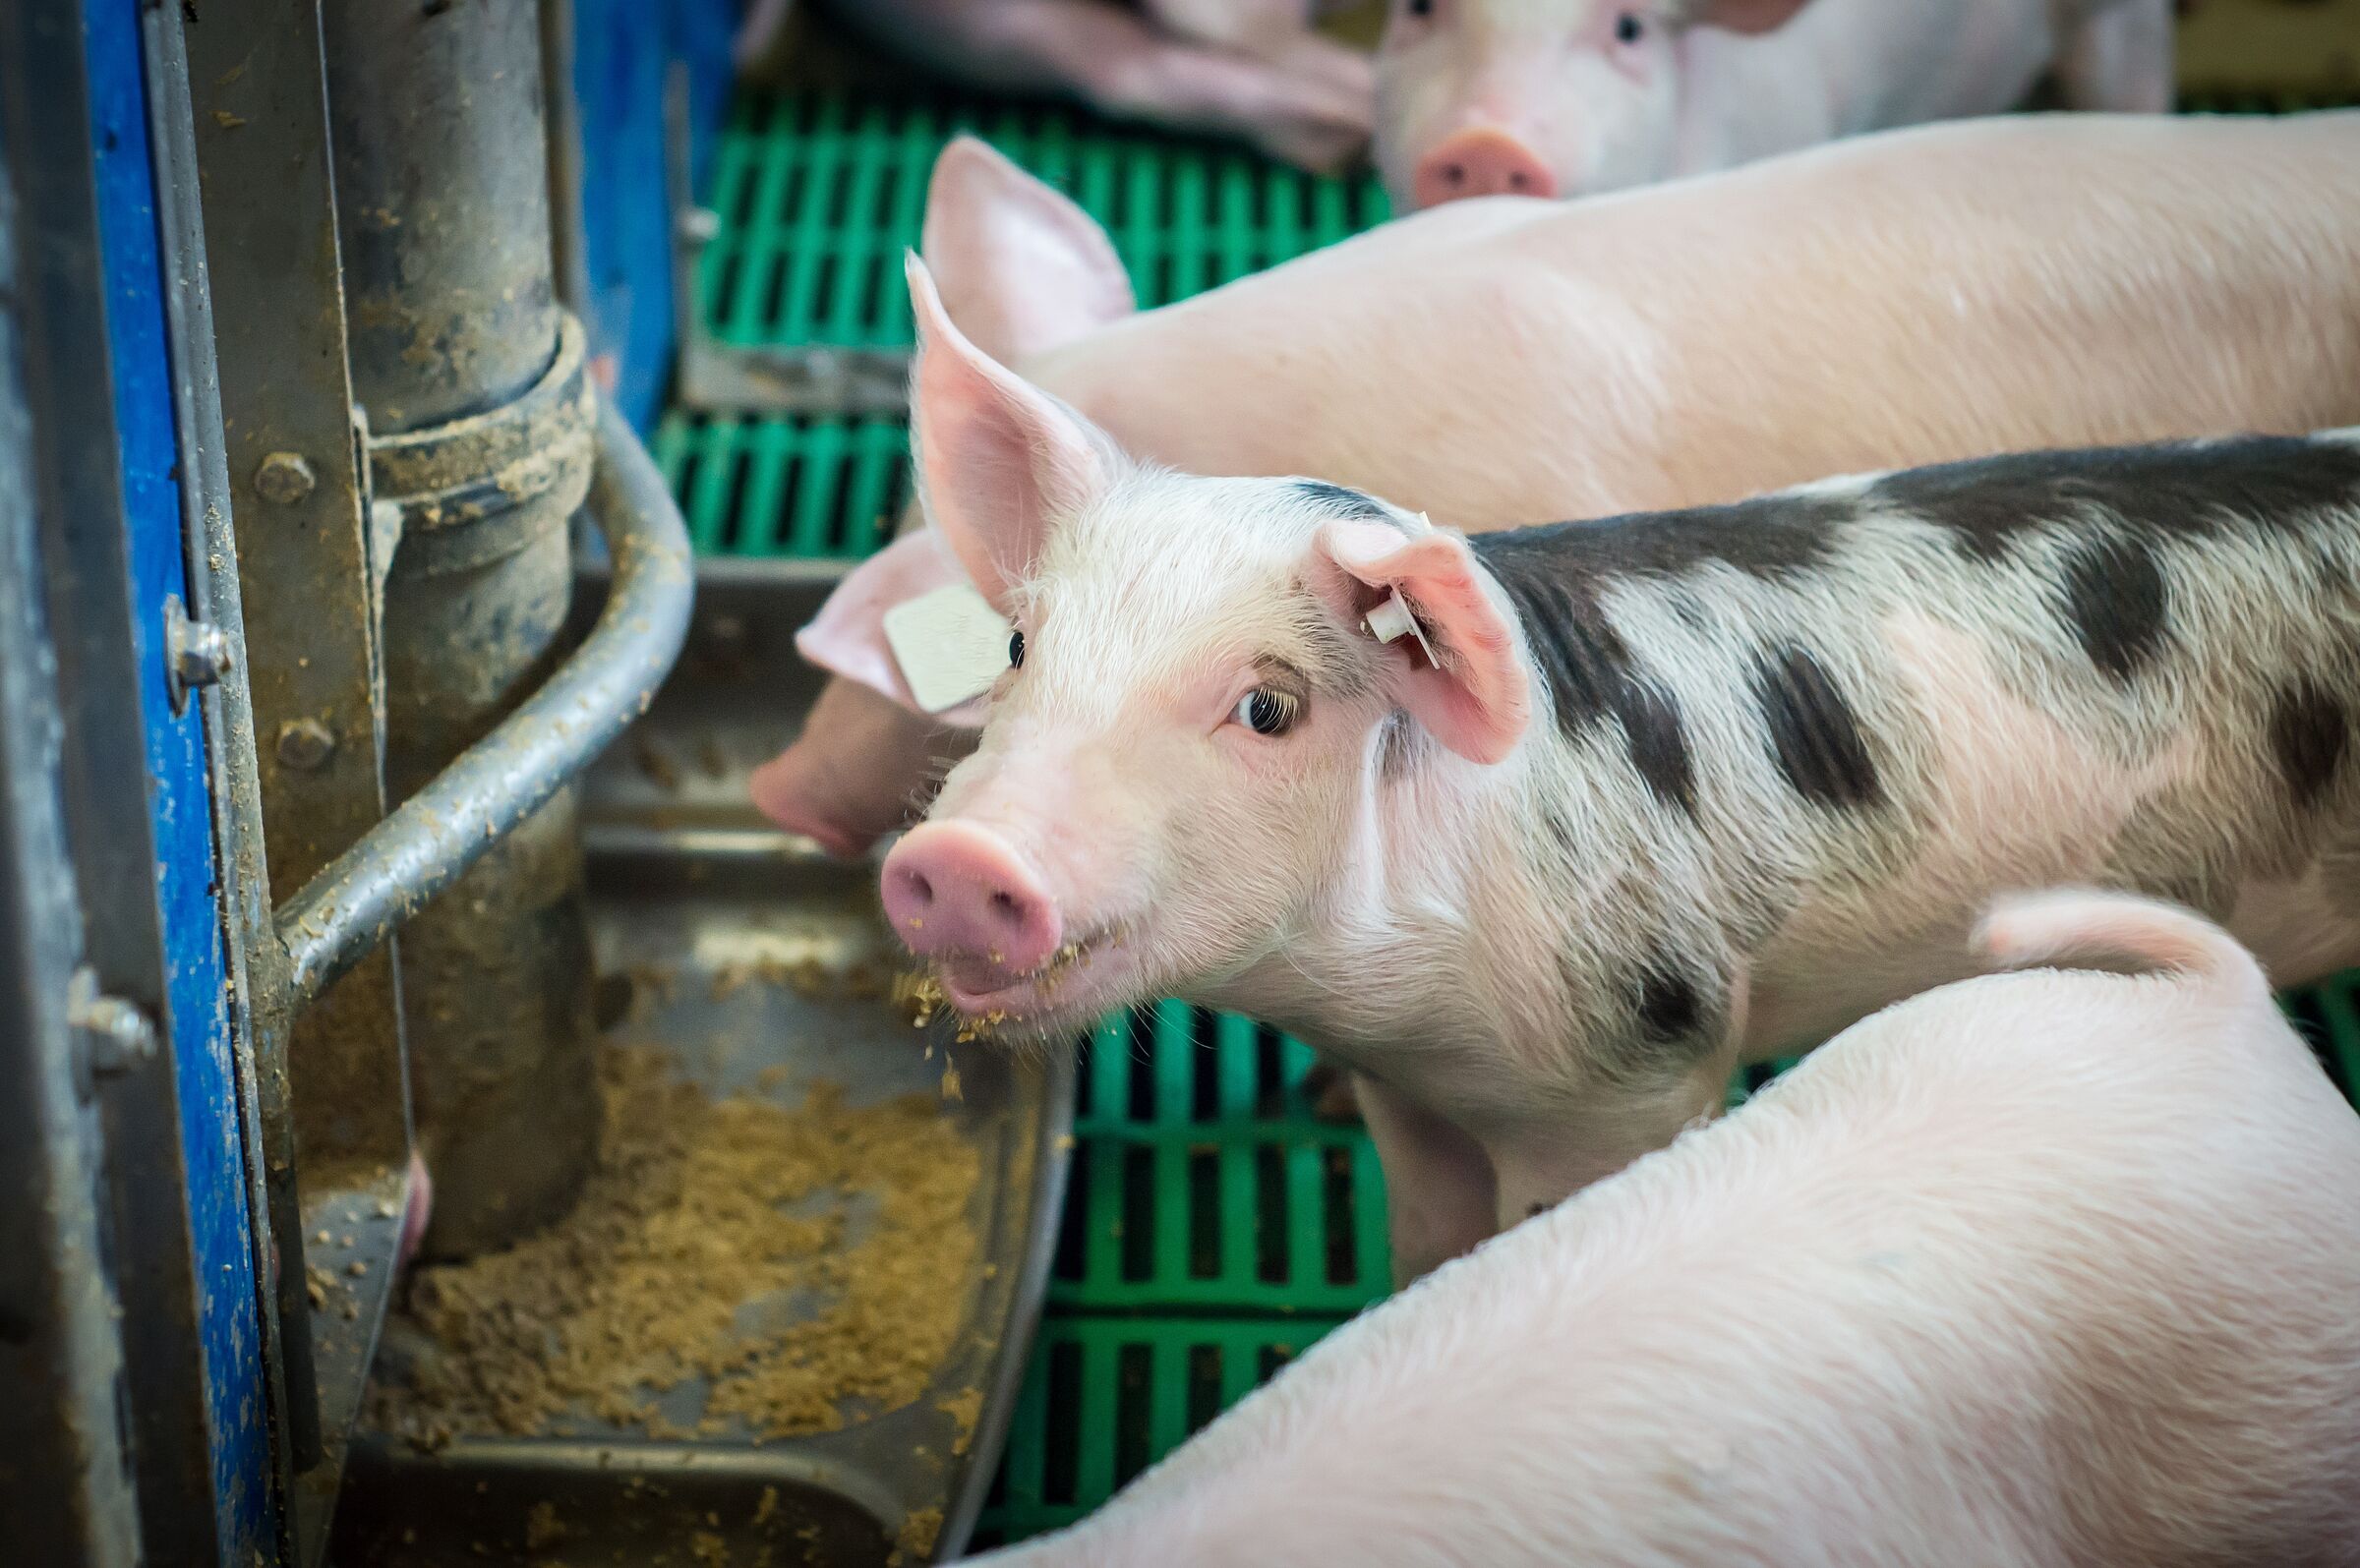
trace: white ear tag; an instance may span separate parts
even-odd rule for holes
[[[919,709],[929,716],[943,713],[985,692],[1009,665],[1010,624],[969,584],[952,584],[896,606],[882,613],[881,621],[886,640]]]
[[[1438,669],[1442,668],[1414,613],[1396,586],[1390,590],[1386,599],[1372,609],[1364,619],[1364,629],[1380,643],[1390,644],[1406,634],[1414,637],[1430,664]]]

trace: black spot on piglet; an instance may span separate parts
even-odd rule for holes
[[[1668,966],[1652,965],[1641,971],[1637,1015],[1640,1023],[1651,1035],[1674,1041],[1689,1035],[1702,1021],[1703,1005],[1694,985],[1685,977]]]
[[[1791,643],[1763,655],[1757,663],[1754,680],[1756,700],[1764,715],[1772,754],[1785,780],[1805,799],[1830,808],[1862,808],[1879,802],[1881,784],[1856,714],[1828,671],[1808,650]]]
[[[2329,437],[2241,436],[2222,439],[2071,451],[2026,452],[1965,460],[1885,475],[1870,488],[1871,501],[1915,513],[1947,530],[1969,557],[1992,562],[2008,555],[2019,539],[2075,519],[2099,517],[2156,539],[2201,537],[2225,530],[2286,533],[2322,512],[2360,504],[2360,444]]]
[[[2167,610],[2167,586],[2154,550],[2143,541],[2118,535],[2101,535],[2078,544],[2065,553],[2061,562],[2061,583],[2067,621],[2094,667],[2114,680],[2127,680],[2158,653],[2163,643]]]
[[[1296,491],[1341,519],[1391,521],[1393,516],[1383,503],[1362,492],[1324,481],[1300,480],[1295,482]]]
[[[2294,804],[2300,807],[2312,804],[2331,785],[2348,746],[2350,717],[2340,702],[2307,678],[2299,678],[2280,690],[2273,701],[2270,722],[2271,742]]]
[[[1621,726],[1632,765],[1647,787],[1663,802],[1692,815],[1696,808],[1694,766],[1676,696],[1638,668],[1622,637],[1590,596],[1592,584],[1577,577],[1560,579],[1521,569],[1498,571],[1499,561],[1486,556],[1518,614],[1534,664],[1540,674],[1561,731],[1571,738],[1609,720]],[[1502,558],[1518,567],[1540,557],[1509,555]]]
[[[1693,816],[1696,808],[1693,767],[1678,703],[1671,693],[1650,679],[1628,678],[1609,698],[1624,731],[1631,763],[1656,797]]]

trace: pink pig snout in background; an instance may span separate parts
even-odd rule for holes
[[[1427,207],[1462,198],[1506,195],[1548,199],[1558,194],[1558,178],[1538,154],[1504,130],[1487,127],[1455,133],[1418,160],[1413,177],[1413,197],[1416,206]]]
[[[1376,157],[1396,204],[1421,206],[1491,195],[1584,196],[1716,169],[1844,137],[1919,122],[1996,113],[2020,104],[2044,71],[2052,72],[2067,107],[2148,111],[2169,107],[2172,78],[2171,0],[1396,0],[1378,60]]]
[[[2255,961],[2215,927],[2167,904],[2066,892],[2002,901],[1978,943],[2001,965],[2075,964],[1973,979],[1924,994],[1858,1023],[1743,1106],[1349,1321],[1076,1527],[978,1560],[1001,1568],[1352,1564],[1364,1568],[2351,1568],[2360,1550],[2360,1125],[2277,1012]]]

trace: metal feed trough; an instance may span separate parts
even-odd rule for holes
[[[786,1562],[921,1562],[966,1540],[990,1481],[1046,1276],[1072,1103],[1070,1055],[1025,1060],[983,1047],[956,1053],[962,1093],[942,1113],[981,1168],[968,1213],[976,1243],[958,1274],[927,1286],[957,1304],[958,1330],[915,1401],[882,1412],[851,1408],[842,1430],[761,1441],[742,1423],[694,1441],[652,1438],[633,1424],[565,1419],[531,1436],[463,1432],[433,1453],[365,1427],[354,1441],[331,1555],[338,1568],[453,1562],[482,1548],[495,1561],[525,1562],[552,1539],[593,1563],[650,1563],[704,1535],[721,1561],[752,1561],[767,1544]],[[589,871],[590,936],[606,1020],[629,1016],[628,1038],[663,1051],[681,1074],[720,1094],[755,1094],[792,1106],[819,1081],[844,1086],[855,1104],[937,1093],[945,1063],[868,985],[843,986],[844,976],[891,972],[896,945],[876,914],[873,869],[841,864],[752,819],[745,774],[791,739],[821,678],[793,652],[792,633],[812,615],[839,573],[823,564],[708,561],[682,662],[647,713],[581,782],[580,813]],[[662,1407],[691,1421],[711,1389],[701,1383],[673,1390]],[[612,580],[598,572],[581,579],[576,619],[587,624]],[[748,982],[763,971],[804,983]]]

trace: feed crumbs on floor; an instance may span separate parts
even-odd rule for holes
[[[604,1050],[605,1152],[574,1213],[559,1226],[502,1254],[420,1269],[407,1292],[406,1312],[437,1348],[416,1358],[407,1378],[373,1390],[373,1416],[380,1428],[434,1447],[462,1432],[537,1435],[587,1420],[670,1438],[717,1434],[738,1420],[759,1439],[842,1426],[846,1402],[889,1410],[919,1399],[961,1326],[962,1295],[940,1287],[971,1272],[978,1245],[967,1211],[979,1179],[979,1157],[926,1094],[852,1107],[840,1086],[820,1082],[795,1110],[753,1095],[718,1099],[670,1075],[659,1054],[611,1045]],[[655,1410],[663,1394],[694,1376],[711,1382],[697,1426],[683,1427]],[[747,1329],[748,1305],[786,1302],[810,1312],[803,1320]],[[858,1193],[865,1218],[856,1240],[848,1233],[848,1197]]]

